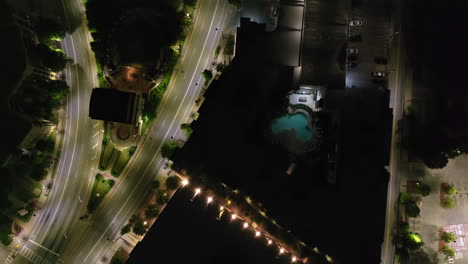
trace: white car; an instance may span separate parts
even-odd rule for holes
[[[386,76],[385,72],[377,71],[376,72],[372,72],[371,75],[374,77],[384,77]]]
[[[359,20],[351,20],[349,25],[352,26],[362,26],[363,24],[363,22]]]
[[[348,54],[357,54],[358,53],[358,49],[356,48],[347,48],[346,50]]]

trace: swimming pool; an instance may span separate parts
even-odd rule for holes
[[[286,115],[280,118],[273,122],[272,126],[272,130],[274,134],[278,134],[286,130],[291,130],[291,129],[295,130],[297,139],[304,142],[309,141],[312,137],[312,130],[308,126],[308,120],[305,114],[299,112],[291,115]]]

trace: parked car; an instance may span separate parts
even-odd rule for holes
[[[348,38],[349,36],[349,41],[352,42],[358,42],[362,41],[362,36],[358,34],[356,35],[349,35]]]
[[[370,74],[374,77],[384,77],[386,76],[385,72],[377,71],[373,72]]]
[[[387,58],[383,57],[375,57],[374,60],[375,63],[378,64],[382,64],[386,65],[388,62]]]
[[[356,48],[347,48],[346,50],[348,54],[357,54],[359,50]]]
[[[375,78],[374,80],[373,78],[373,83],[376,84],[380,84],[385,82],[385,79],[381,78]]]
[[[363,24],[363,22],[359,20],[351,20],[349,25],[352,26],[362,26]]]
[[[348,61],[356,61],[357,59],[357,55],[355,54],[348,54]]]

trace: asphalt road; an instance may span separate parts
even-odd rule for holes
[[[386,215],[384,241],[382,245],[381,255],[381,263],[386,264],[393,264],[395,248],[392,242],[392,235],[396,227],[399,190],[400,182],[400,152],[397,146],[396,129],[397,131],[397,123],[402,117],[404,106],[403,98],[404,93],[403,89],[405,68],[406,63],[403,44],[403,38],[401,23],[401,5],[400,0],[394,0],[395,8],[397,12],[394,17],[394,26],[392,44],[392,49],[390,63],[394,68],[394,73],[390,75],[389,82],[389,87],[391,90],[390,101],[390,105],[393,109],[392,138],[390,160],[390,179],[388,185]]]
[[[42,210],[37,213],[38,221],[33,230],[25,230],[23,237],[26,242],[17,250],[21,256],[12,263],[24,263],[25,258],[34,263],[55,263],[59,258],[60,253],[66,248],[68,236],[79,217],[81,210],[85,209],[87,191],[91,177],[91,169],[95,167],[95,163],[99,157],[98,152],[101,126],[97,121],[91,120],[88,116],[88,109],[91,90],[97,84],[96,71],[96,64],[89,47],[88,30],[81,24],[72,35],[67,35],[62,42],[62,48],[69,57],[73,59],[73,63],[69,63],[65,70],[66,80],[71,89],[70,93],[67,97],[63,147],[58,165],[55,179],[47,201]],[[81,9],[79,0],[62,0],[64,8],[66,21],[81,17]]]
[[[221,34],[228,9],[228,3],[224,0],[199,0],[193,31],[186,41],[183,50],[181,65],[176,71],[161,104],[158,114],[158,118],[149,131],[149,135],[140,142],[135,155],[121,176],[121,180],[104,199],[100,207],[87,223],[85,228],[75,228],[71,235],[74,242],[63,254],[64,263],[98,263],[113,244],[113,240],[118,239],[120,233],[120,229],[136,211],[140,209],[150,190],[150,183],[162,168],[165,161],[160,154],[160,150],[163,143],[170,140],[172,135],[175,139],[182,135],[180,124],[186,122],[193,110],[194,104],[200,93],[204,81],[200,73],[211,64],[217,44]]]

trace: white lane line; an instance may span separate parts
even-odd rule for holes
[[[167,120],[163,120],[162,124],[161,125],[163,128],[164,126],[164,125],[166,121]]]
[[[114,217],[111,222],[113,223],[134,193],[144,177],[140,177],[139,181],[132,191],[128,196],[128,197],[122,206],[119,210]],[[102,233],[100,237],[96,242],[93,247],[82,261],[86,263],[86,260],[94,249],[100,242],[104,235],[111,226],[108,226]],[[177,111],[171,123],[170,128],[173,124],[183,104],[181,103],[179,106]],[[215,16],[213,15],[210,26],[208,32],[210,32],[214,21]],[[203,51],[206,46],[206,42],[207,44],[209,34],[206,35]],[[201,60],[202,55],[198,58],[197,66],[194,68],[198,68],[199,65]],[[218,0],[216,4],[216,5],[214,13],[215,15],[218,8],[219,0]],[[185,101],[186,96],[189,90],[187,88],[182,101]],[[154,161],[154,159],[159,156],[155,154],[150,163],[150,166]],[[143,174],[144,176],[147,172],[150,167],[149,165],[145,170]],[[171,130],[167,130],[166,135],[165,133],[164,140],[168,135],[170,131]],[[161,143],[156,153],[160,153],[159,152],[162,146],[162,144]],[[194,75],[193,75],[190,83],[193,81]]]
[[[30,240],[28,241],[36,245],[37,246],[38,246],[43,249],[55,255],[60,257],[60,254],[57,253],[37,243],[32,240]]]
[[[60,208],[60,205],[62,202],[63,197],[65,193],[71,170],[72,166],[72,161],[73,163],[77,143],[78,133],[79,122],[79,118],[75,118],[76,122],[75,133],[73,148],[70,165],[68,169],[68,170],[64,186],[62,186],[62,193],[61,193],[59,202],[57,206],[54,211],[52,219],[55,219],[56,215]],[[77,69],[78,67],[75,63],[75,69],[76,83],[79,90],[79,84],[78,71]],[[76,58],[76,53],[73,42],[73,37],[70,35],[73,53]],[[78,90],[77,103],[78,112],[79,114],[80,99],[79,92]],[[45,233],[46,235],[52,224],[52,220],[47,227]],[[45,237],[39,242],[42,244],[45,238]]]
[[[194,47],[192,54],[193,55],[194,55],[197,49],[195,48]]]
[[[174,98],[173,101],[174,102],[175,102],[178,96],[176,95],[172,98]]]

